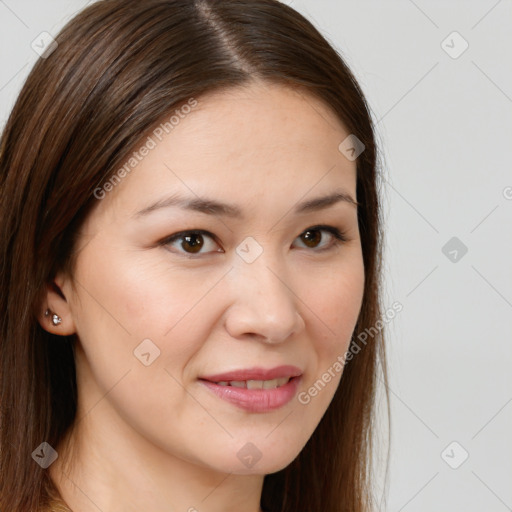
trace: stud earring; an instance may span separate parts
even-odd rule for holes
[[[62,323],[62,318],[56,314],[51,312],[50,308],[45,311],[45,317],[51,316],[49,315],[53,314],[51,319],[53,325],[56,326]]]

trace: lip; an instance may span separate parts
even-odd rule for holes
[[[280,366],[268,369],[257,367],[230,371],[225,373],[200,377],[200,380],[209,381],[213,383],[224,381],[235,381],[258,380],[270,380],[287,377],[299,377],[303,373],[298,367],[291,365],[282,365]]]
[[[284,406],[292,400],[296,393],[302,376],[295,376],[286,384],[274,389],[250,389],[227,386],[222,386],[208,380],[204,380],[200,379],[199,382],[208,388],[217,396],[249,412],[258,413],[270,412]],[[237,379],[240,380],[272,380],[267,378],[263,379]],[[280,375],[285,378],[287,375]],[[227,376],[232,374],[223,374]],[[229,380],[238,380],[230,378]]]

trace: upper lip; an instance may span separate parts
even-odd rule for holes
[[[211,375],[200,377],[203,380],[207,380],[213,382],[259,380],[271,380],[288,377],[294,377],[302,375],[302,371],[298,367],[291,365],[284,365],[267,369],[257,367],[235,370],[219,374]]]

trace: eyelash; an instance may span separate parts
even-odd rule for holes
[[[325,225],[316,225],[308,228],[301,233],[298,237],[302,236],[309,231],[325,231],[331,234],[335,238],[329,246],[319,250],[311,249],[313,251],[322,253],[338,247],[344,243],[349,241],[345,232],[333,226]],[[218,243],[215,236],[211,233],[205,230],[199,229],[194,230],[189,230],[176,233],[159,241],[159,245],[163,246],[167,246],[177,240],[183,239],[186,235],[206,235]],[[196,259],[202,256],[203,253],[198,253],[196,254],[178,251],[178,254],[190,259]],[[217,253],[221,251],[213,251]]]

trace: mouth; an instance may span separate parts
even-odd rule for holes
[[[241,378],[239,373],[235,381],[231,376],[200,378],[199,382],[212,392],[214,396],[239,408],[252,413],[264,413],[273,411],[282,407],[289,403],[297,393],[302,376],[301,370],[296,369],[292,370],[296,375],[287,375],[270,378]],[[269,375],[269,371],[258,371],[260,376],[263,372]],[[270,373],[277,373],[273,369]],[[283,372],[282,367],[278,372]],[[256,373],[252,371],[252,376]]]
[[[262,389],[275,389],[287,384],[293,377],[283,377],[283,378],[268,380],[257,380],[225,381],[213,382],[220,386],[243,388],[251,390]]]
[[[296,366],[290,365],[283,365],[268,369],[256,367],[225,372],[207,376],[203,376],[199,379],[222,385],[230,385],[234,387],[245,387],[249,389],[266,389],[280,386],[285,384],[290,379],[302,375],[302,370]]]

